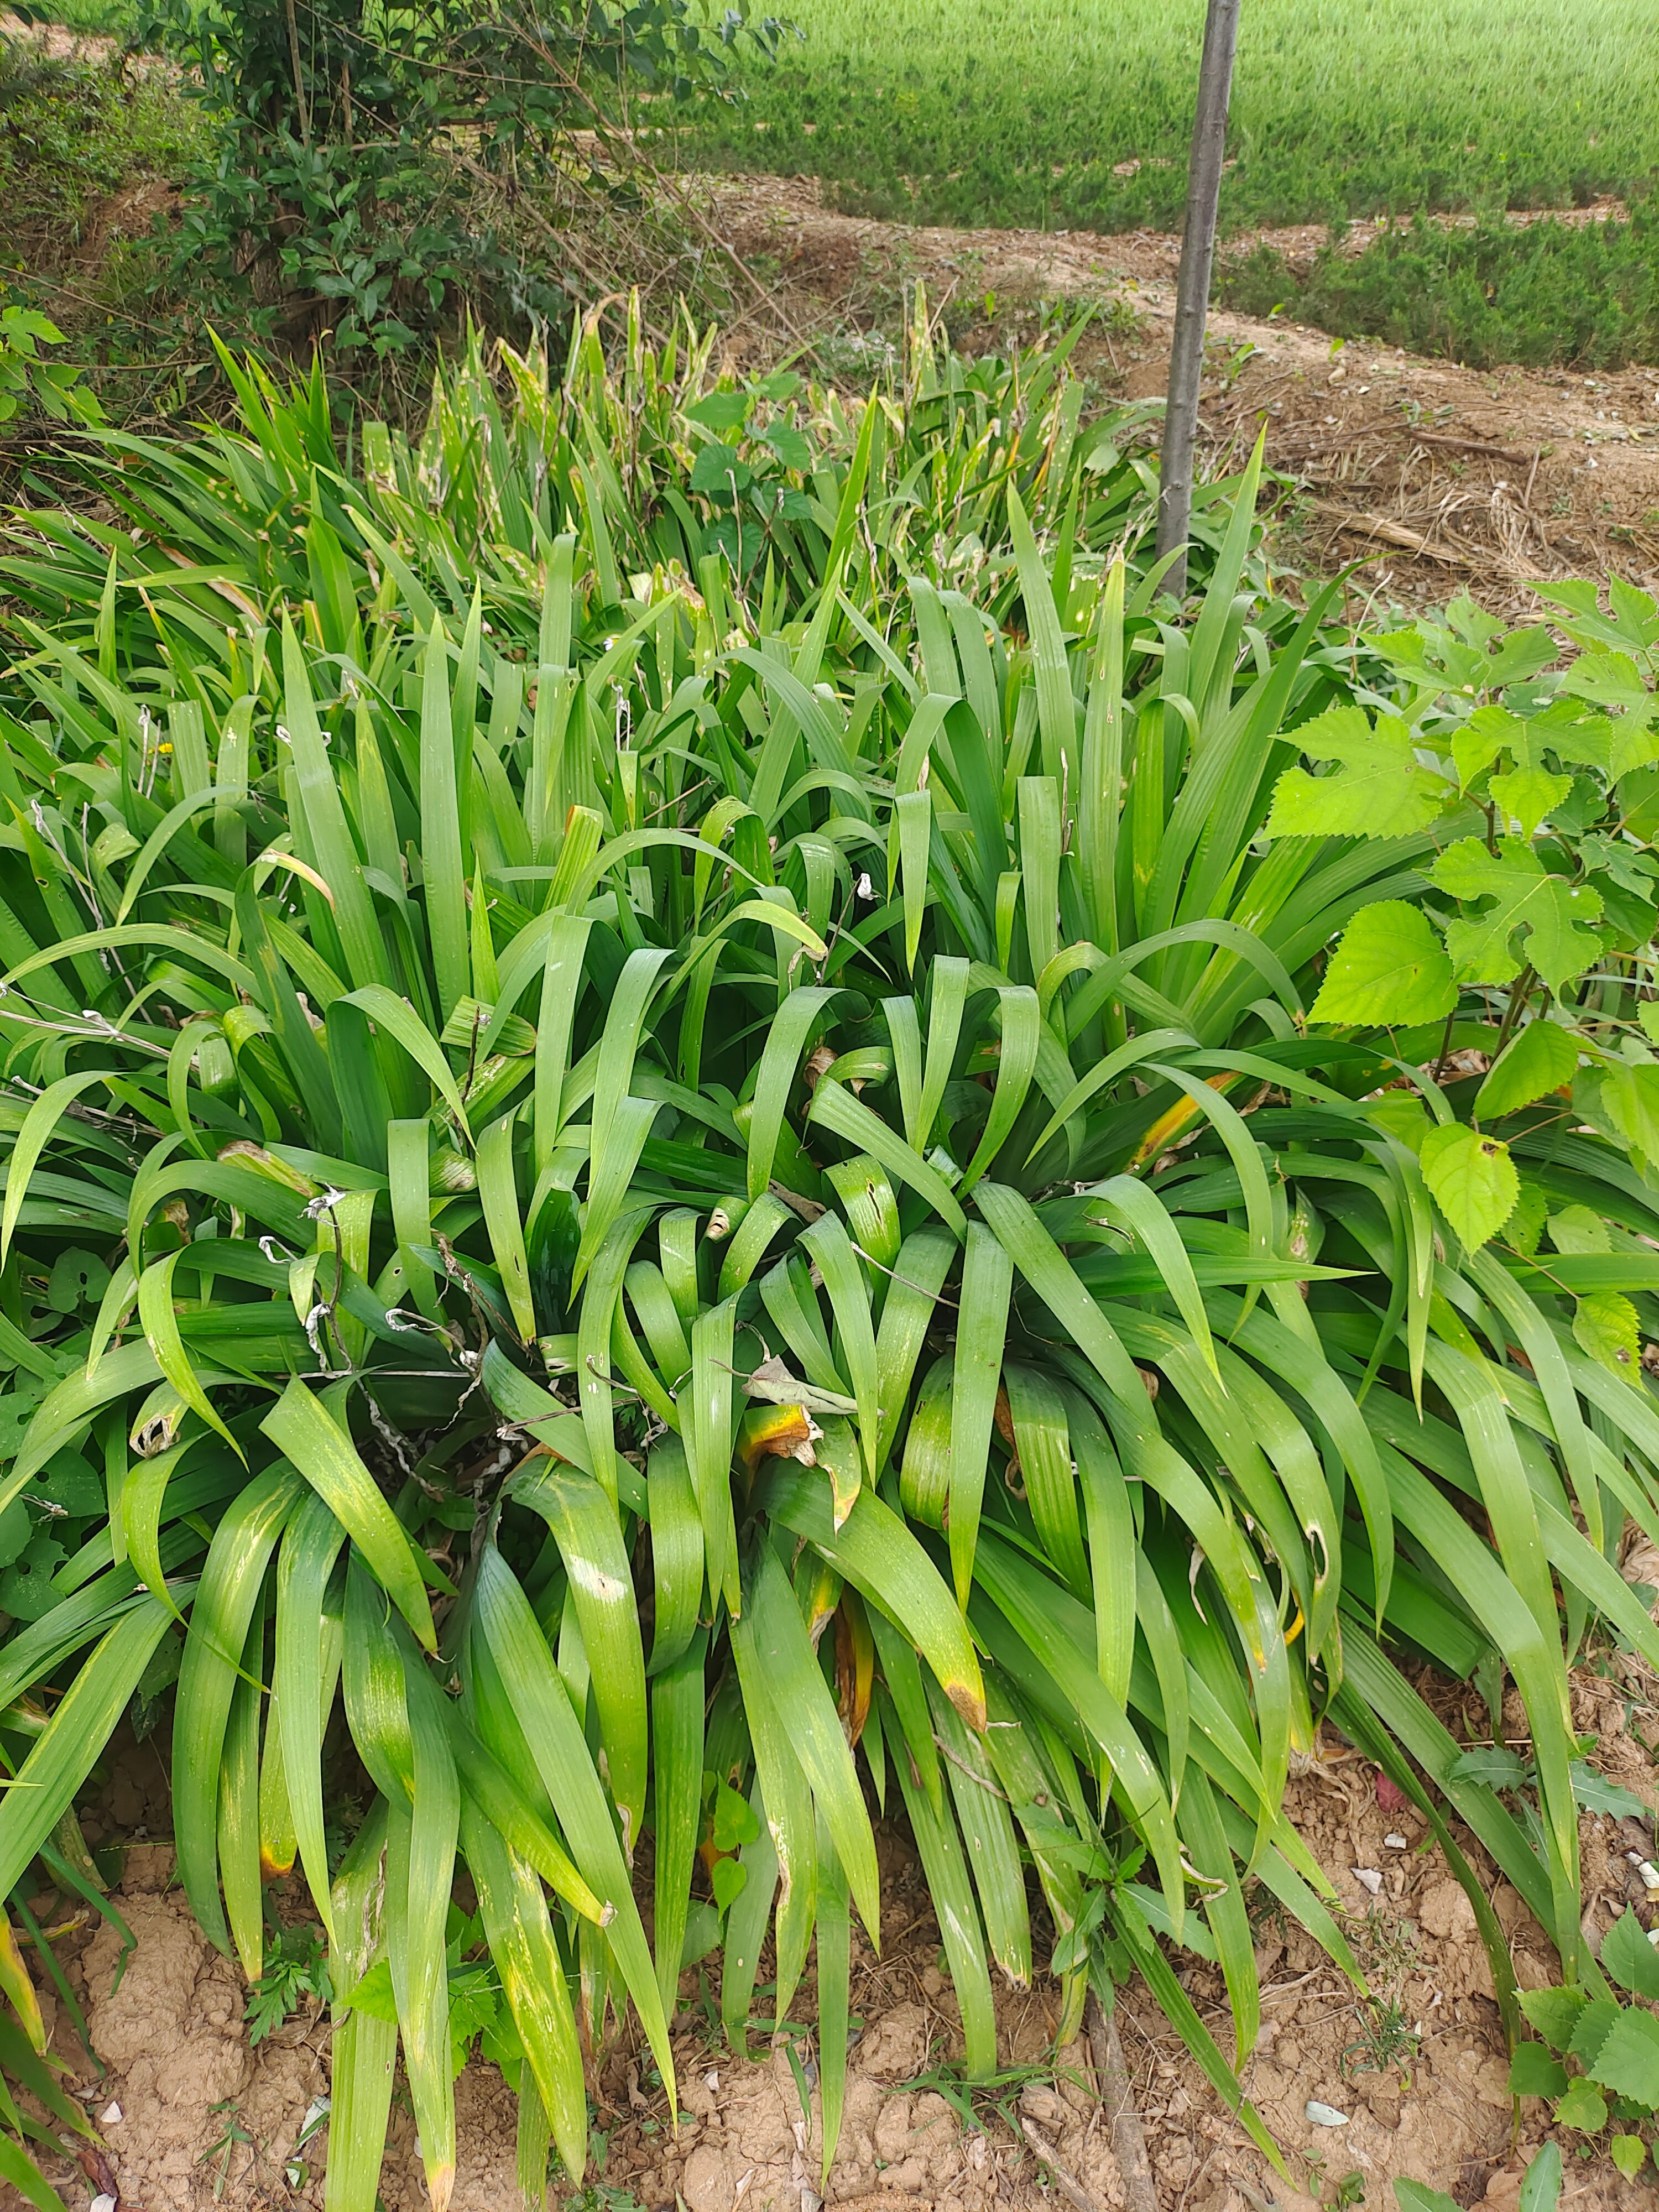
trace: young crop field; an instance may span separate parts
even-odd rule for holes
[[[1250,315],[1283,314],[1342,338],[1374,338],[1421,354],[1446,355],[1476,368],[1568,362],[1584,369],[1659,358],[1659,266],[1653,252],[1659,229],[1651,204],[1638,204],[1629,220],[1572,223],[1553,218],[1522,226],[1496,216],[1471,227],[1425,219],[1387,228],[1358,255],[1328,242],[1305,270],[1297,270],[1283,252],[1264,240],[1224,259],[1217,291],[1224,303]]]
[[[849,209],[933,222],[1120,229],[1180,226],[1201,0],[805,0],[781,39],[777,63],[745,68],[741,101],[708,101],[684,148],[684,158],[757,170],[818,174]],[[1501,33],[1480,0],[1255,0],[1241,21],[1224,222],[1297,223],[1375,212],[1563,206],[1637,189],[1654,173],[1659,137],[1659,44],[1644,0],[1518,0],[1504,9]]]

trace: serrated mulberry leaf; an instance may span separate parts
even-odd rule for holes
[[[1436,886],[1464,902],[1492,901],[1482,914],[1455,919],[1447,928],[1447,946],[1460,981],[1498,984],[1511,981],[1526,960],[1556,990],[1596,959],[1601,944],[1590,926],[1602,916],[1602,900],[1594,890],[1548,873],[1532,848],[1515,839],[1501,840],[1496,856],[1476,837],[1457,842],[1439,856],[1431,872]]]
[[[1299,836],[1406,836],[1419,833],[1438,817],[1454,788],[1440,773],[1419,763],[1408,726],[1396,715],[1381,714],[1374,726],[1363,708],[1349,704],[1331,708],[1295,732],[1296,740],[1311,758],[1339,763],[1336,771],[1317,777],[1297,767],[1280,776],[1266,833],[1272,837]]]

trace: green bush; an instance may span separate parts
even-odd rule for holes
[[[125,81],[106,65],[49,55],[43,40],[27,33],[0,36],[0,188],[5,195],[9,222],[5,268],[26,286],[30,274],[51,273],[74,257],[88,222],[100,201],[142,175],[169,175],[198,152],[190,111],[173,88],[149,71]],[[48,296],[41,304],[61,318],[69,301]]]
[[[504,354],[505,402],[476,356],[443,377],[418,441],[372,424],[343,459],[320,375],[289,391],[235,364],[244,428],[165,447],[105,432],[112,521],[42,514],[6,571],[19,647],[0,720],[0,1012],[12,1097],[0,1107],[0,1358],[8,1363],[0,1661],[0,1896],[15,1893],[135,1693],[171,1698],[178,1866],[203,1928],[269,1989],[261,1881],[297,1863],[327,1935],[336,2027],[328,2203],[370,2212],[399,2043],[436,2206],[453,2187],[453,2070],[477,2041],[519,2087],[526,2185],[585,2160],[584,2051],[631,2002],[673,2100],[668,2021],[683,1965],[719,1950],[723,2024],[744,2048],[770,1940],[769,2020],[787,2017],[814,1944],[826,2169],[844,2097],[851,1916],[880,1939],[872,1805],[908,1816],[940,1922],[973,2075],[996,2067],[991,1971],[1059,1977],[1061,2030],[1138,1972],[1255,2139],[1274,2155],[1232,2072],[1259,2024],[1246,1881],[1261,1884],[1364,1989],[1323,1874],[1282,1813],[1288,1766],[1328,1713],[1422,1805],[1471,1896],[1511,2030],[1521,2020],[1502,1935],[1442,1809],[1463,1819],[1588,1987],[1566,1664],[1597,1612],[1655,1661],[1659,1635],[1612,1562],[1626,1514],[1659,1529],[1659,1434],[1632,1346],[1655,1295],[1645,954],[1586,872],[1648,899],[1626,787],[1655,760],[1651,603],[1571,604],[1606,696],[1557,680],[1554,638],[1489,627],[1472,611],[1363,649],[1266,596],[1254,568],[1258,464],[1200,501],[1200,595],[1183,616],[1140,559],[1156,485],[1127,419],[1088,423],[1066,350],[970,367],[912,343],[894,383],[858,408],[786,380],[709,386],[706,343],[604,356],[588,331],[562,379]],[[1525,1698],[1535,1759],[1523,1787],[1470,1770],[1399,1666],[1422,1656]],[[1409,935],[1372,1004],[1333,1008],[1382,912]],[[1219,1962],[1234,2033],[1218,2048],[1175,1972],[1182,1946]],[[1559,888],[1492,919],[1466,847]],[[647,1946],[629,1863],[651,1831],[655,1941]],[[338,1855],[343,1758],[372,1788]],[[1438,1069],[1449,1048],[1494,1058],[1483,1086]]]
[[[441,330],[459,333],[469,312],[487,313],[496,327],[563,326],[570,312],[569,270],[548,264],[557,234],[544,221],[531,252],[481,210],[480,180],[510,203],[544,188],[558,166],[574,161],[572,131],[617,121],[631,95],[678,96],[724,79],[726,50],[744,28],[744,10],[732,9],[718,33],[706,29],[687,0],[636,0],[626,8],[571,0],[554,8],[439,0],[396,10],[354,0],[295,10],[290,0],[146,0],[136,36],[175,59],[210,121],[212,146],[191,179],[175,242],[172,281],[240,327],[294,345],[327,337],[340,353],[385,362],[428,344]],[[595,176],[599,197],[626,191]]]
[[[1659,2109],[1659,2022],[1650,2008],[1659,1996],[1659,1960],[1634,1911],[1627,1909],[1613,1923],[1601,1946],[1600,1963],[1612,1988],[1565,1987],[1525,1992],[1521,2002],[1539,2039],[1518,2045],[1511,2061],[1511,2088],[1516,2095],[1549,2100],[1556,2124],[1605,2141],[1608,2154],[1622,2175],[1635,2179],[1650,2163]]]

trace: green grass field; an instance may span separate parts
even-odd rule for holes
[[[797,24],[775,67],[745,66],[744,100],[701,111],[684,157],[825,178],[843,205],[859,211],[942,222],[1111,229],[1179,227],[1203,0],[797,0]],[[1224,219],[1233,224],[1321,221],[1378,211],[1566,205],[1644,185],[1659,170],[1659,49],[1650,0],[1243,0]]]

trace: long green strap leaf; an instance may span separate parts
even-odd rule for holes
[[[293,1468],[279,1465],[255,1479],[231,1505],[216,1531],[192,1608],[176,1693],[173,1748],[173,1821],[179,1872],[192,1911],[209,1938],[224,1951],[230,1944],[217,1881],[216,1823],[218,1778],[233,1697],[241,1675],[244,1648],[270,1555],[305,1487]]]
[[[351,1538],[384,1590],[397,1606],[421,1644],[428,1650],[435,1650],[436,1634],[423,1582],[409,1539],[345,1432],[315,1394],[296,1377],[261,1425],[264,1431],[305,1478]]]

